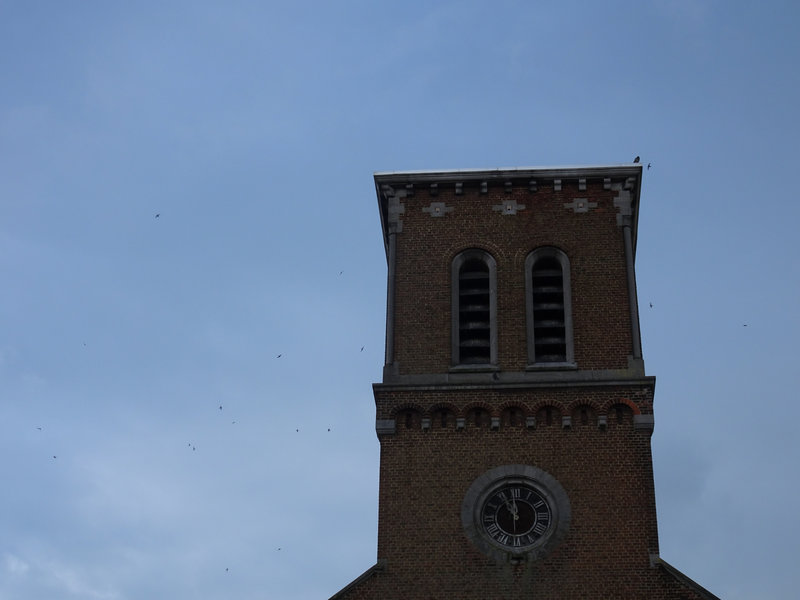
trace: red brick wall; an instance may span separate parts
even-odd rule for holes
[[[673,579],[663,568],[651,566],[651,555],[659,553],[649,429],[636,429],[634,414],[652,415],[654,380],[631,374],[616,381],[592,382],[575,371],[571,382],[557,384],[517,377],[518,384],[442,385],[383,384],[375,386],[376,418],[396,421],[396,432],[381,434],[378,559],[381,567],[338,597],[412,600],[440,598],[475,599],[698,599],[698,595]],[[620,192],[605,189],[601,178],[587,180],[587,190],[579,190],[577,180],[563,180],[561,191],[554,191],[552,181],[539,181],[539,191],[529,192],[526,181],[517,181],[509,193],[501,182],[490,183],[487,194],[480,193],[479,182],[464,181],[463,195],[455,195],[455,184],[442,184],[434,196],[424,184],[403,199],[402,230],[396,234],[395,356],[401,375],[446,374],[451,366],[451,262],[458,253],[469,248],[481,248],[496,258],[498,365],[501,372],[524,372],[527,362],[525,258],[540,246],[556,246],[569,256],[575,358],[579,371],[627,369],[632,342],[623,236],[613,201]],[[563,486],[571,505],[571,525],[562,542],[546,556],[516,564],[484,555],[466,535],[461,516],[462,503],[473,481],[487,471],[505,465],[532,465],[547,472]],[[564,206],[579,197],[598,204],[582,214]],[[525,207],[511,216],[492,208],[510,199]],[[422,210],[437,201],[453,209],[440,218]],[[464,430],[457,430],[456,418],[465,418]],[[526,426],[527,417],[536,417],[536,428]],[[564,416],[571,416],[571,428],[561,426]],[[491,428],[492,416],[501,419],[498,429]],[[606,427],[599,427],[599,416],[606,417]],[[422,420],[430,420],[430,430],[422,428]]]
[[[634,429],[632,406],[650,410],[653,391],[647,385],[636,389],[624,386],[523,390],[481,389],[443,391],[427,390],[405,391],[380,388],[375,391],[379,414],[396,406],[397,433],[381,436],[378,558],[385,568],[344,597],[351,598],[411,599],[456,598],[461,600],[514,599],[690,599],[701,598],[650,564],[650,554],[658,554],[657,530],[649,431]],[[470,484],[486,470],[505,464],[532,464],[548,472],[562,484],[571,503],[571,524],[567,536],[553,552],[543,558],[518,565],[495,561],[480,552],[464,534],[460,506]],[[477,406],[486,410],[481,426],[476,426],[470,415]],[[535,430],[525,427],[525,416],[539,414]],[[501,416],[501,427],[494,432],[490,427],[490,416]],[[607,414],[607,429],[598,429],[597,414]],[[464,431],[456,430],[455,417],[467,417]],[[543,407],[551,406],[552,420],[548,426],[543,417]],[[572,428],[562,428],[562,415],[572,416]],[[421,417],[431,418],[431,430],[422,431]],[[442,427],[440,409],[449,413]],[[509,408],[517,410],[512,426]]]
[[[451,263],[454,256],[465,249],[475,247],[484,249],[493,255],[497,263],[498,362],[502,370],[523,370],[527,362],[524,261],[529,252],[540,246],[555,246],[566,252],[571,264],[573,321],[576,363],[583,369],[616,369],[628,367],[627,358],[631,353],[631,337],[623,239],[613,201],[618,192],[603,189],[602,181],[590,181],[586,191],[578,191],[577,182],[565,181],[561,191],[555,193],[551,187],[533,193],[518,185],[509,195],[501,185],[490,186],[487,194],[480,194],[477,184],[464,186],[464,194],[458,197],[450,186],[444,187],[433,197],[425,187],[403,199],[402,232],[397,234],[395,342],[395,359],[399,362],[400,374],[445,373],[451,364]],[[576,213],[563,205],[577,197],[588,197],[599,205],[586,213]],[[505,215],[491,208],[509,198],[526,207],[513,215]],[[455,209],[442,217],[433,217],[422,209],[435,200]]]
[[[377,393],[379,411],[396,403],[419,406],[421,411],[399,409],[396,435],[382,436],[378,558],[387,560],[387,567],[402,565],[403,574],[393,576],[412,588],[418,577],[428,577],[462,587],[459,598],[488,598],[502,588],[501,598],[529,597],[533,588],[537,597],[562,597],[565,592],[576,594],[599,581],[620,569],[648,574],[650,553],[658,552],[649,440],[649,433],[634,431],[631,408],[624,404],[618,421],[615,406],[630,390],[586,389],[579,394],[569,389],[542,390],[535,392],[482,389],[456,392]],[[533,464],[554,476],[566,490],[572,506],[572,523],[566,539],[549,557],[521,566],[498,565],[478,551],[464,534],[460,513],[462,499],[473,480],[489,469],[506,464]],[[470,417],[472,408],[482,406],[487,411],[479,428]],[[453,411],[444,429],[435,408],[446,407]],[[595,414],[599,411],[609,415],[607,430],[599,431]],[[525,416],[540,413],[536,429],[525,428]],[[421,415],[434,415],[428,433],[420,428]],[[540,410],[545,404],[552,407],[552,423],[547,425]],[[499,431],[490,430],[490,416],[504,416]],[[455,416],[468,416],[464,431],[455,430]],[[561,415],[573,416],[572,429],[563,429]],[[514,426],[510,425],[509,407],[518,408]],[[410,428],[406,428],[406,412],[412,415]],[[647,402],[648,390],[640,390],[643,401]],[[586,425],[580,407],[586,406]]]

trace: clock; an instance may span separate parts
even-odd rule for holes
[[[462,524],[467,536],[482,552],[499,560],[509,560],[517,564],[522,560],[540,558],[554,549],[564,538],[568,532],[571,514],[569,500],[565,491],[556,479],[541,469],[528,465],[504,465],[490,470],[475,479],[467,491],[462,504]]]
[[[481,525],[485,534],[500,546],[523,550],[534,545],[548,534],[553,524],[553,511],[546,496],[530,481],[524,478],[501,480],[497,488],[491,490],[480,508]]]

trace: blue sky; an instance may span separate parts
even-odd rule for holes
[[[383,360],[386,267],[372,176],[374,171],[627,163],[637,155],[653,167],[644,173],[637,259],[644,353],[648,373],[658,377],[653,448],[662,557],[725,600],[792,598],[800,584],[795,558],[800,555],[798,403],[800,273],[796,181],[800,78],[796,4],[674,0],[658,2],[247,2],[0,2],[0,476],[0,600],[59,599],[136,600],[155,597],[325,599],[375,563],[378,457],[371,384],[380,380]]]

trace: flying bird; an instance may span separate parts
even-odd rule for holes
[[[360,350],[362,352],[363,352],[365,347],[363,345]]]
[[[640,156],[636,156],[634,160],[633,159],[633,163],[639,163],[640,161]]]
[[[281,358],[282,356],[282,354],[279,354],[275,357],[277,358]]]
[[[219,407],[220,412],[222,410],[223,408],[223,407],[221,404]]]
[[[650,309],[651,308],[653,308],[653,304],[651,301],[649,304]]]
[[[160,213],[156,213],[158,214],[155,214],[155,218],[159,218],[160,217]]]
[[[648,163],[647,165],[647,169],[648,171],[651,167],[651,163]]]

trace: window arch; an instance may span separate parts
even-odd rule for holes
[[[574,367],[570,273],[569,260],[565,253],[555,247],[542,247],[531,252],[525,260],[527,317],[528,359],[531,366],[550,368],[558,366],[565,367]]]
[[[485,251],[477,249],[469,249],[459,254],[454,258],[451,271],[452,285],[452,362],[454,366],[484,366],[495,365],[497,360],[496,311],[496,263],[493,257]]]

